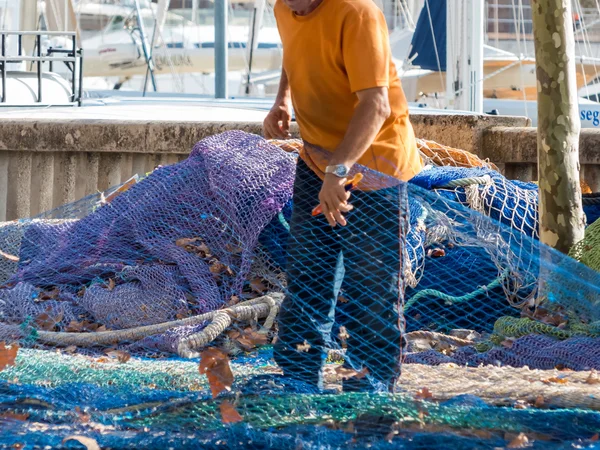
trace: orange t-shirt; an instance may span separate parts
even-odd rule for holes
[[[283,67],[287,75],[292,95],[292,102],[302,138],[308,143],[332,152],[338,147],[344,136],[358,101],[356,91],[383,86],[388,87],[391,115],[385,122],[372,145],[357,163],[402,180],[409,180],[422,169],[423,165],[417,149],[414,133],[409,120],[408,105],[394,64],[392,60],[387,27],[383,13],[372,0],[325,0],[313,11],[305,16],[298,16],[280,0],[276,1],[274,10],[283,47]],[[321,157],[308,144],[301,156],[321,177],[327,163],[326,158]]]

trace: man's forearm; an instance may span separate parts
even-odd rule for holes
[[[341,143],[334,152],[329,163],[331,165],[343,164],[347,166],[352,166],[357,162],[372,144],[390,113],[386,97],[385,101],[369,98],[364,99],[358,103],[343,139]],[[387,90],[385,94],[387,97]]]
[[[291,92],[288,80],[287,75],[284,69],[282,68],[280,80],[279,87],[275,102],[276,105],[289,102],[291,97]]]

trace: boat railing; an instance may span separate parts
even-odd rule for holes
[[[77,36],[75,32],[47,31],[0,31],[0,73],[2,90],[0,100],[0,106],[7,106],[7,86],[8,64],[30,63],[36,66],[37,84],[37,90],[36,105],[47,106],[44,102],[43,84],[43,77],[45,73],[53,73],[54,64],[62,62],[68,69],[70,76],[71,92],[69,104],[73,106],[81,106],[82,101],[83,69],[83,53],[77,42]],[[70,44],[70,48],[62,48],[49,47],[42,53],[42,37],[62,38]],[[27,36],[35,39],[34,49],[32,55],[24,55],[23,38]],[[9,38],[17,38],[17,54],[11,54],[7,48]],[[48,70],[45,69],[44,63],[47,63]]]

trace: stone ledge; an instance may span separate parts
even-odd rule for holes
[[[229,130],[240,130],[256,134],[262,134],[262,124],[258,122],[203,122],[147,121],[100,120],[90,119],[59,120],[34,118],[26,119],[11,118],[2,120],[0,124],[0,150],[11,151],[54,152],[99,152],[187,154],[198,140]],[[411,114],[411,121],[418,137],[437,141],[444,144],[474,152],[480,147],[484,130],[493,127],[523,127],[529,125],[529,120],[525,118],[496,116],[482,116],[466,114]],[[298,136],[297,124],[292,125],[292,135]]]
[[[489,128],[483,131],[483,139],[479,156],[487,158],[496,163],[505,164],[515,163],[520,164],[526,163],[537,164],[537,129],[530,127],[507,127],[503,126]],[[590,129],[582,129],[580,135],[580,144],[579,151],[581,164],[600,164],[600,130]]]

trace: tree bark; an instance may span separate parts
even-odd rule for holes
[[[540,241],[566,254],[573,244],[583,239],[585,222],[581,200],[581,190],[579,182],[579,138],[580,124],[576,81],[573,21],[570,0],[531,0],[535,50],[538,97],[538,158]]]

